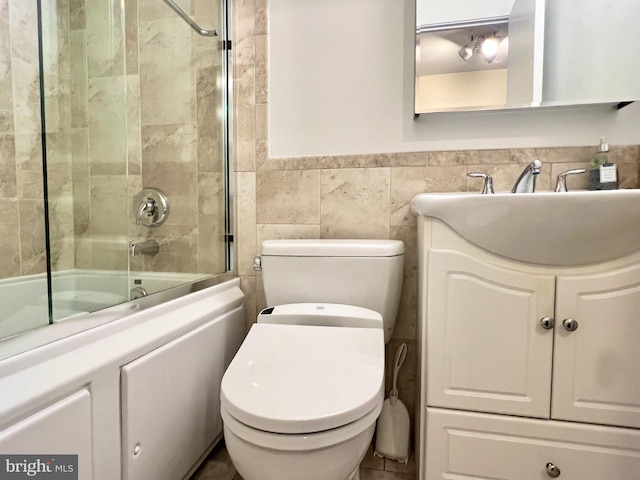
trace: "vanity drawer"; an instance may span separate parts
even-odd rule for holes
[[[564,422],[520,418],[431,408],[427,408],[427,456],[423,467],[426,471],[420,477],[429,480],[468,478],[498,480],[538,480],[558,477],[562,480],[628,480],[640,477],[640,430],[587,425]]]

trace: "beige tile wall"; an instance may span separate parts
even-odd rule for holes
[[[19,0],[0,0],[0,259],[0,278],[12,277],[44,272],[46,268],[44,250],[45,240],[44,233],[42,183],[42,156],[40,128],[40,107],[36,4]]]
[[[408,356],[399,378],[400,397],[413,411],[416,307],[417,303],[417,269],[416,220],[409,210],[410,201],[416,193],[427,192],[480,191],[481,180],[466,178],[469,172],[484,172],[493,175],[496,190],[509,190],[525,164],[538,157],[545,165],[538,181],[538,189],[550,189],[557,173],[572,168],[588,165],[595,148],[559,148],[433,152],[293,158],[267,158],[267,0],[241,0],[235,3],[235,136],[237,269],[248,304],[247,327],[254,321],[256,312],[265,307],[260,278],[252,268],[252,262],[263,240],[277,238],[382,238],[401,239],[405,244],[405,273],[400,309],[393,338],[388,346],[387,357],[392,359],[396,348],[405,341],[409,347]],[[639,146],[613,146],[610,157],[618,165],[622,188],[638,188]],[[586,188],[586,176],[568,177],[568,188]]]

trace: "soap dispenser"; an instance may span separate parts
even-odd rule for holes
[[[605,138],[601,138],[595,154],[591,162],[589,174],[589,190],[607,190],[618,189],[617,169],[615,164],[609,161],[608,157],[609,149],[609,144],[605,142]]]

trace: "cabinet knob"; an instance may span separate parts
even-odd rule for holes
[[[550,478],[556,478],[560,476],[561,472],[559,468],[552,463],[550,462],[546,464],[546,472]]]
[[[542,328],[548,330],[553,329],[555,325],[555,321],[554,318],[550,317],[544,317],[540,319],[540,324]]]
[[[577,330],[578,326],[578,322],[576,320],[569,318],[565,319],[564,319],[562,323],[564,328],[568,331],[572,332],[573,331]]]

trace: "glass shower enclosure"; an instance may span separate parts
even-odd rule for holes
[[[73,318],[158,291],[225,272],[230,268],[228,180],[229,134],[229,62],[227,10],[226,1],[192,0],[67,0],[0,0],[0,339]]]

